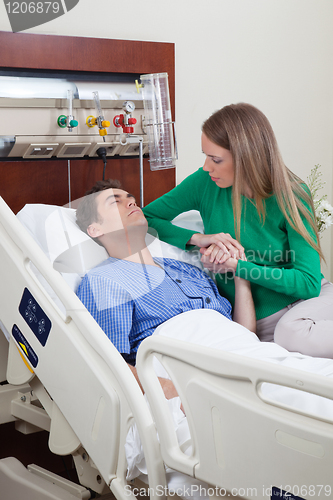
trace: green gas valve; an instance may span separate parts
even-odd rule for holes
[[[78,121],[74,119],[69,120],[69,124],[67,124],[67,116],[63,115],[60,115],[58,118],[57,122],[59,127],[64,128],[65,128],[68,126],[70,128],[74,128],[78,126]]]

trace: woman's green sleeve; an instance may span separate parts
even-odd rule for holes
[[[304,238],[287,223],[287,231],[290,251],[289,251],[290,261],[282,266],[273,262],[271,266],[254,264],[254,262],[238,261],[236,272],[236,276],[246,279],[252,282],[280,293],[306,299],[316,297],[320,294],[322,276],[320,266],[320,258],[316,249],[306,242]],[[312,231],[309,227],[308,223],[303,220],[311,235]]]
[[[199,210],[198,183],[200,183],[200,172],[198,171],[185,179],[177,186],[169,192],[152,202],[143,209],[144,214],[148,221],[149,226],[156,230],[160,239],[169,243],[182,249],[186,249],[187,243],[196,231],[181,228],[170,223],[177,215],[190,210]]]

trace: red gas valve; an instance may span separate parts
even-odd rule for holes
[[[124,133],[129,133],[129,134],[134,132],[134,127],[128,125],[135,125],[137,122],[136,118],[130,117],[129,119],[127,115],[119,114],[121,115],[116,115],[113,120],[113,124],[118,128],[118,127],[122,127]]]

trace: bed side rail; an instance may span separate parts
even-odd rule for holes
[[[137,359],[138,373],[152,409],[160,439],[163,459],[168,466],[202,480],[223,490],[232,491],[247,499],[271,498],[272,487],[293,493],[299,498],[332,498],[333,436],[333,380],[319,375],[286,367],[161,336],[146,338],[140,346]],[[186,413],[192,440],[192,455],[187,457],[180,449],[169,412],[159,383],[154,371],[153,360],[156,356],[168,372],[176,387]],[[264,395],[264,383],[274,384],[273,388],[285,386],[287,391],[302,391],[302,395],[312,394],[327,398],[329,404],[328,415],[322,418],[277,402]]]
[[[48,411],[52,421],[64,416],[77,438],[72,447],[73,452],[81,443],[103,478],[118,498],[128,497],[128,493],[124,492],[126,469],[124,445],[128,428],[135,418],[142,440],[152,489],[165,484],[165,476],[153,421],[140,389],[127,365],[89,313],[50,263],[37,244],[17,219],[1,197],[0,200],[0,319],[11,336],[12,362],[7,369],[8,381],[14,385],[29,382],[37,387],[36,378],[42,383],[50,400]],[[64,316],[32,272],[31,263],[35,266],[67,309]],[[22,356],[26,364],[17,361]]]

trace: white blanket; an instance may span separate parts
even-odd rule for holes
[[[260,342],[256,335],[240,325],[227,319],[215,311],[204,309],[184,313],[169,320],[157,328],[154,335],[160,335],[234,353],[309,372],[320,374],[329,377],[333,377],[333,360],[324,358],[314,358],[298,353],[292,353],[273,343]],[[333,421],[333,401],[311,394],[286,387],[269,384],[263,384],[262,393],[264,397],[308,413]],[[141,443],[136,427],[134,426],[129,433],[126,446],[126,453],[128,464],[128,477],[133,478],[139,475],[147,473]],[[168,402],[172,414],[179,443],[185,453],[191,454],[191,445],[189,429],[186,418],[180,408],[180,401],[178,397]],[[167,469],[169,489],[177,489],[182,480],[185,485],[191,483],[190,477],[180,474],[172,473],[171,469]],[[155,370],[158,376],[167,377],[167,373],[156,359]]]

